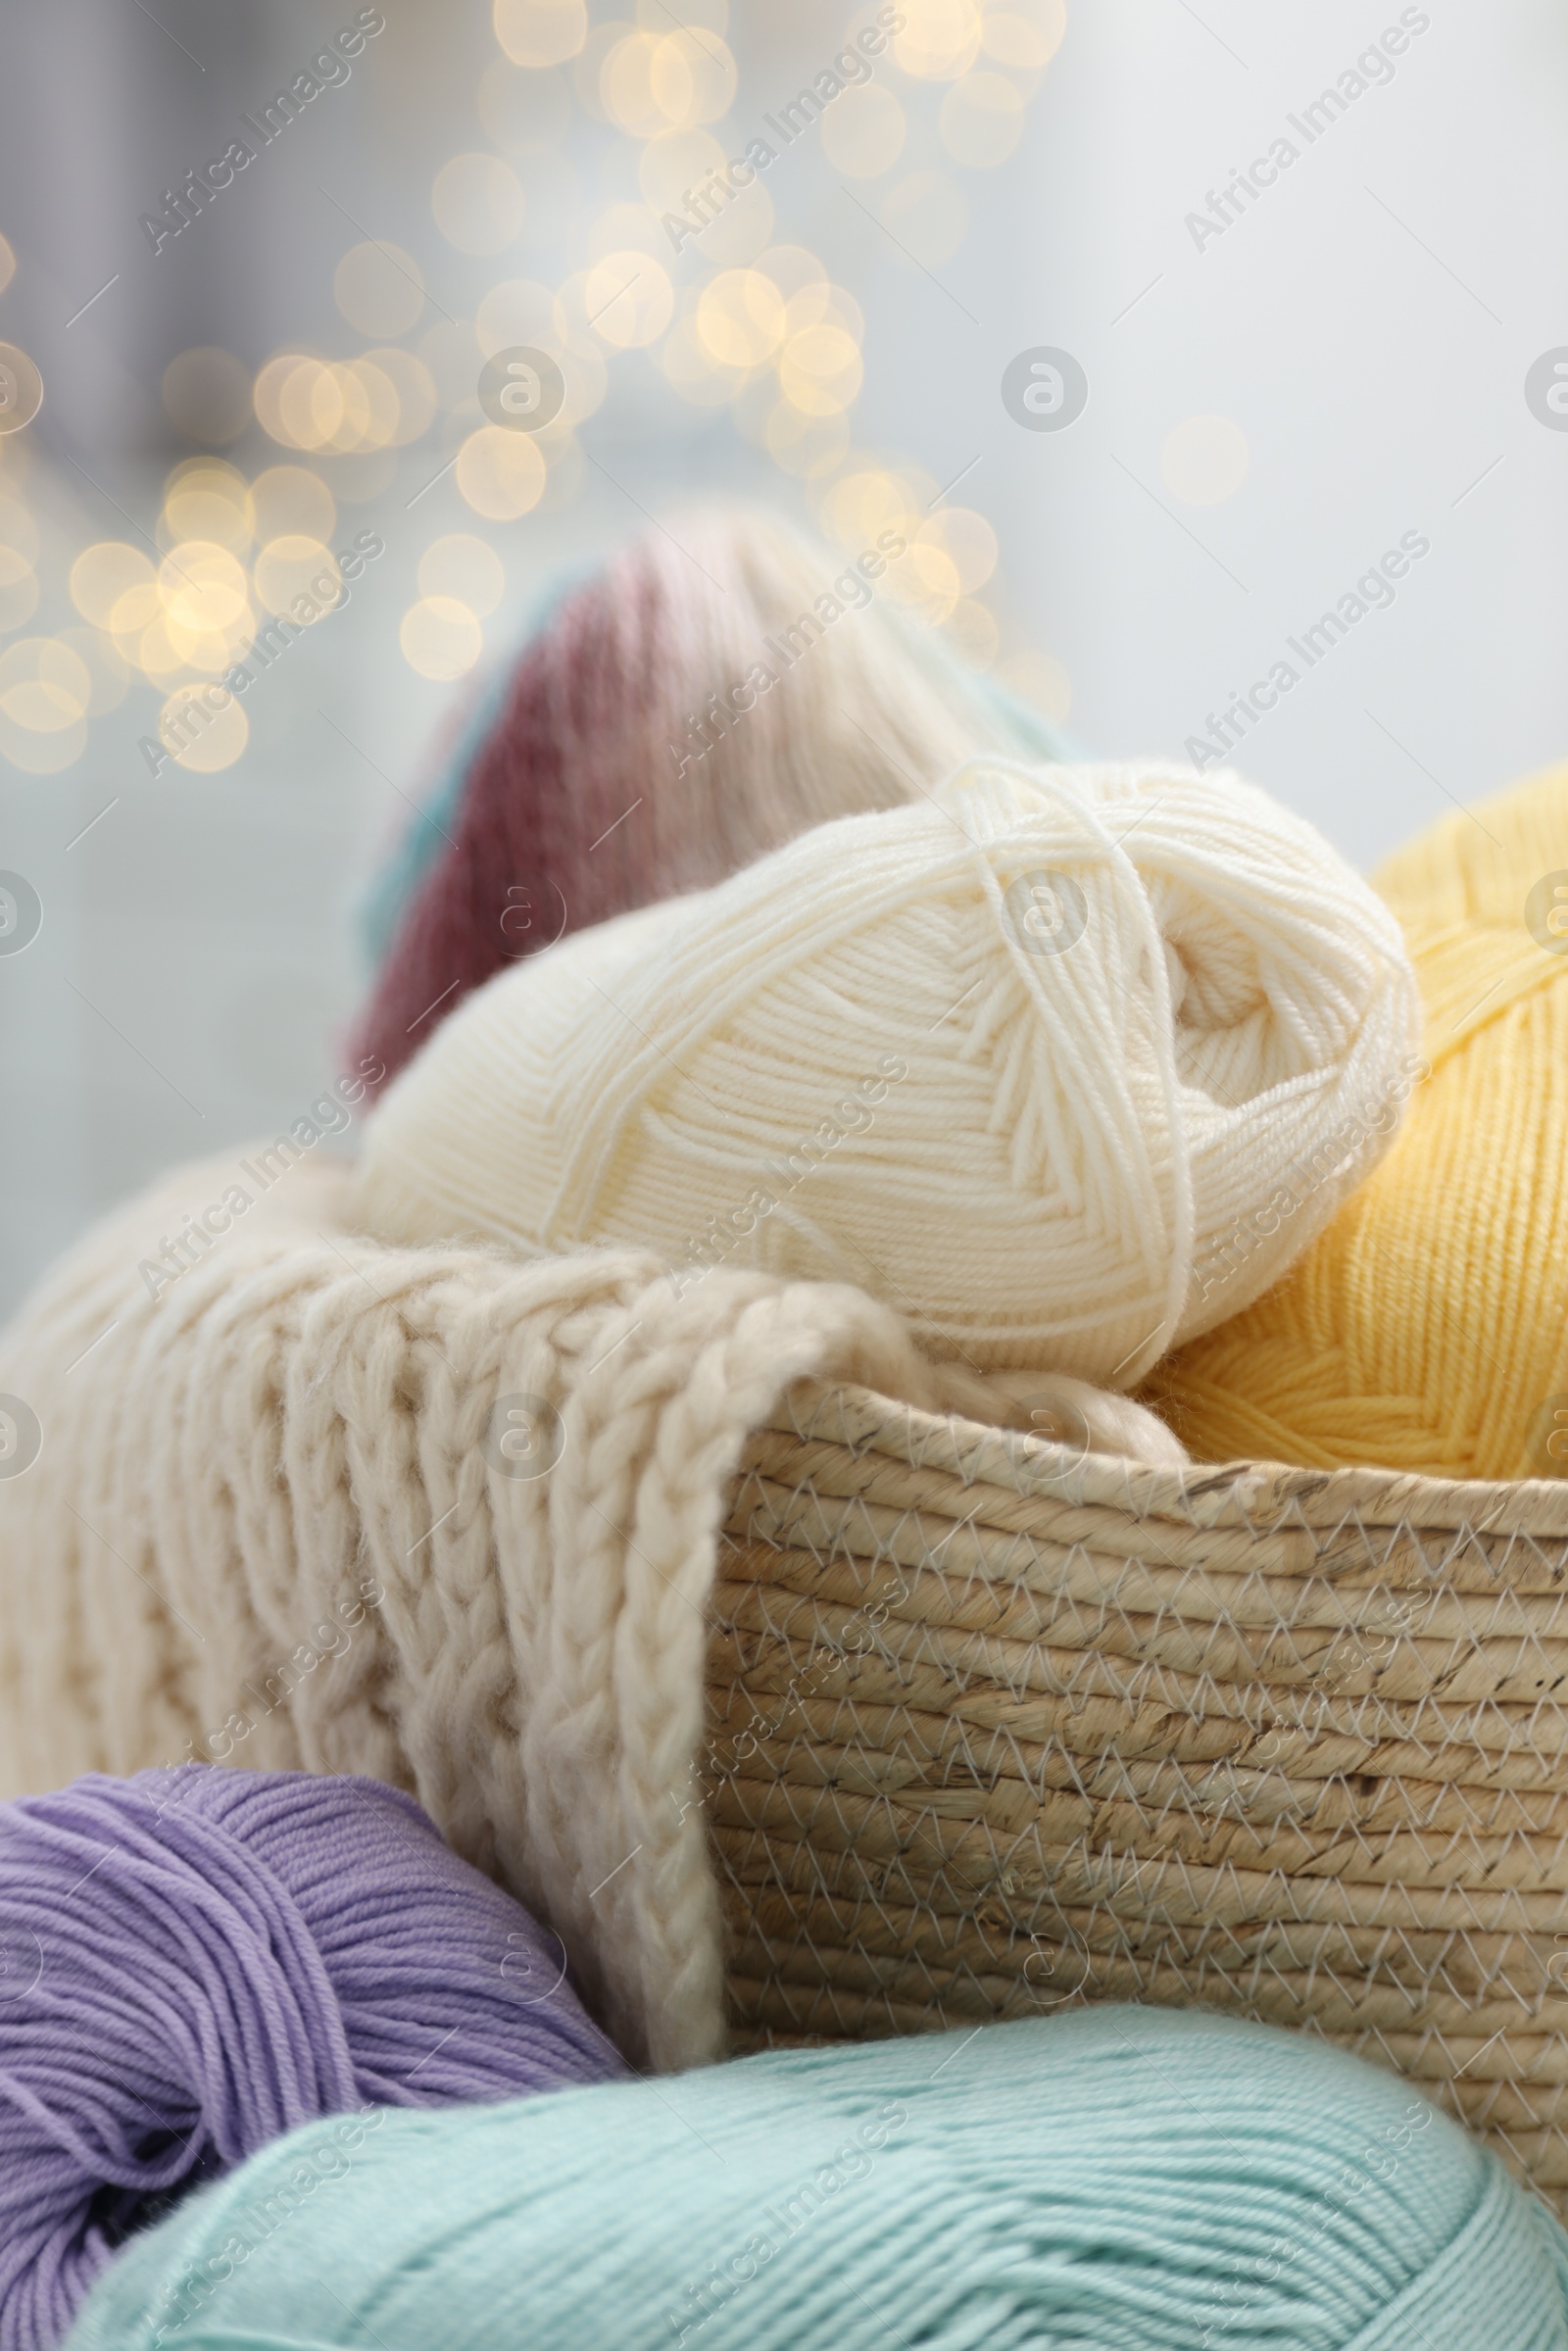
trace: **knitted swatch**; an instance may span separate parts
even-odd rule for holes
[[[1568,2338],[1568,2237],[1498,2165],[1406,2084],[1309,2040],[1205,2016],[1113,2007],[948,2037],[766,2055],[657,2084],[622,2083],[472,2114],[386,2115],[346,2150],[324,2127],[299,2131],[124,2253],[88,2305],[70,2351],[305,2350],[382,2343],[391,2351],[1561,2351]]]
[[[1063,736],[1045,718],[956,661],[898,612],[893,584],[908,550],[894,532],[854,562],[763,514],[720,510],[680,516],[624,546],[596,578],[568,593],[503,683],[476,704],[425,812],[409,831],[371,906],[370,940],[380,970],[353,1051],[395,1072],[477,984],[560,936],[653,901],[715,882],[822,818],[913,801],[969,753],[990,747],[1047,759],[1073,756]]]

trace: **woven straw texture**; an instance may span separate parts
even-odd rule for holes
[[[740,2048],[973,2025],[1101,1998],[1203,2006],[1317,2033],[1414,2079],[1556,2204],[1568,2207],[1568,1715],[1561,1687],[1568,1662],[1568,1483],[1452,1484],[1362,1468],[1327,1473],[1247,1463],[1184,1471],[1144,1469],[893,1404],[862,1390],[803,1385],[750,1445],[722,1538],[709,1662],[709,1794],[727,1925],[729,2014]]]

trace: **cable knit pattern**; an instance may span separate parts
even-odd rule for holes
[[[24,1473],[0,1479],[0,1784],[7,1793],[200,1755],[269,1768],[368,1773],[413,1791],[455,1845],[557,1928],[590,1998],[636,2062],[670,2068],[718,2055],[722,2040],[720,1921],[697,1786],[709,1599],[721,1513],[744,1440],[800,1376],[849,1379],[929,1407],[941,1392],[895,1314],[853,1289],[718,1270],[681,1297],[651,1255],[623,1249],[523,1262],[477,1248],[385,1249],[343,1228],[344,1170],[303,1161],[155,1300],[137,1269],[155,1242],[235,1180],[227,1160],[186,1170],[100,1225],[42,1287],[0,1342],[0,1389],[37,1414],[43,1449]],[[524,1394],[558,1416],[559,1458],[544,1476],[512,1475],[491,1432],[498,1400]],[[377,1592],[335,1658],[317,1654],[312,1630],[349,1619],[367,1587]]]

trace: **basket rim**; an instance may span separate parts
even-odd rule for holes
[[[1371,1466],[1324,1470],[1248,1458],[1168,1469],[1059,1445],[1038,1436],[979,1423],[955,1412],[935,1414],[863,1386],[804,1379],[793,1386],[763,1426],[807,1445],[826,1445],[879,1455],[911,1471],[945,1473],[965,1486],[983,1486],[1138,1516],[1168,1518],[1196,1527],[1240,1527],[1271,1532],[1288,1523],[1318,1534],[1347,1524],[1466,1537],[1568,1539],[1568,1480],[1459,1481]]]

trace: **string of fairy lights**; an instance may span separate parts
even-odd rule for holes
[[[621,355],[644,353],[683,403],[728,416],[760,459],[795,480],[812,520],[846,550],[897,528],[911,552],[888,576],[891,590],[978,665],[995,666],[1060,719],[1070,691],[1059,663],[1004,642],[992,602],[998,537],[982,513],[938,497],[942,486],[905,455],[859,444],[854,415],[863,385],[865,323],[859,304],[813,252],[780,232],[764,173],[725,172],[760,128],[741,113],[724,0],[638,0],[636,21],[591,24],[584,0],[493,0],[496,48],[476,90],[477,122],[490,147],[453,154],[433,175],[434,227],[456,252],[504,265],[528,230],[527,178],[547,167],[563,203],[579,188],[584,139],[634,143],[638,200],[580,206],[580,265],[559,283],[498,274],[466,321],[436,315],[416,257],[380,239],[351,242],[336,265],[332,292],[353,350],[280,349],[252,373],[233,353],[203,346],[175,357],[161,384],[170,419],[201,448],[170,469],[149,542],[81,536],[75,502],[51,497],[46,471],[26,431],[0,435],[0,756],[27,773],[60,774],[82,756],[91,724],[142,681],[163,697],[159,724],[182,767],[216,773],[242,758],[249,726],[235,697],[216,721],[182,731],[181,710],[242,661],[269,619],[334,593],[345,458],[357,504],[383,494],[408,460],[446,464],[474,527],[433,531],[417,563],[417,595],[398,623],[399,657],[425,679],[452,681],[478,663],[507,588],[505,525],[570,506],[591,484],[578,435],[605,400]],[[920,267],[934,271],[958,251],[968,223],[964,177],[1005,162],[1065,28],[1065,0],[902,0],[882,13],[886,69],[842,87],[812,125],[822,161]],[[555,360],[566,390],[558,412],[538,431],[508,430],[485,418],[475,389],[484,361],[519,345]],[[26,630],[64,584],[72,618],[46,635]],[[259,439],[270,454],[253,471],[221,452]],[[0,237],[0,295],[18,264]],[[694,223],[676,252],[668,220]],[[877,23],[868,6],[845,29]]]

